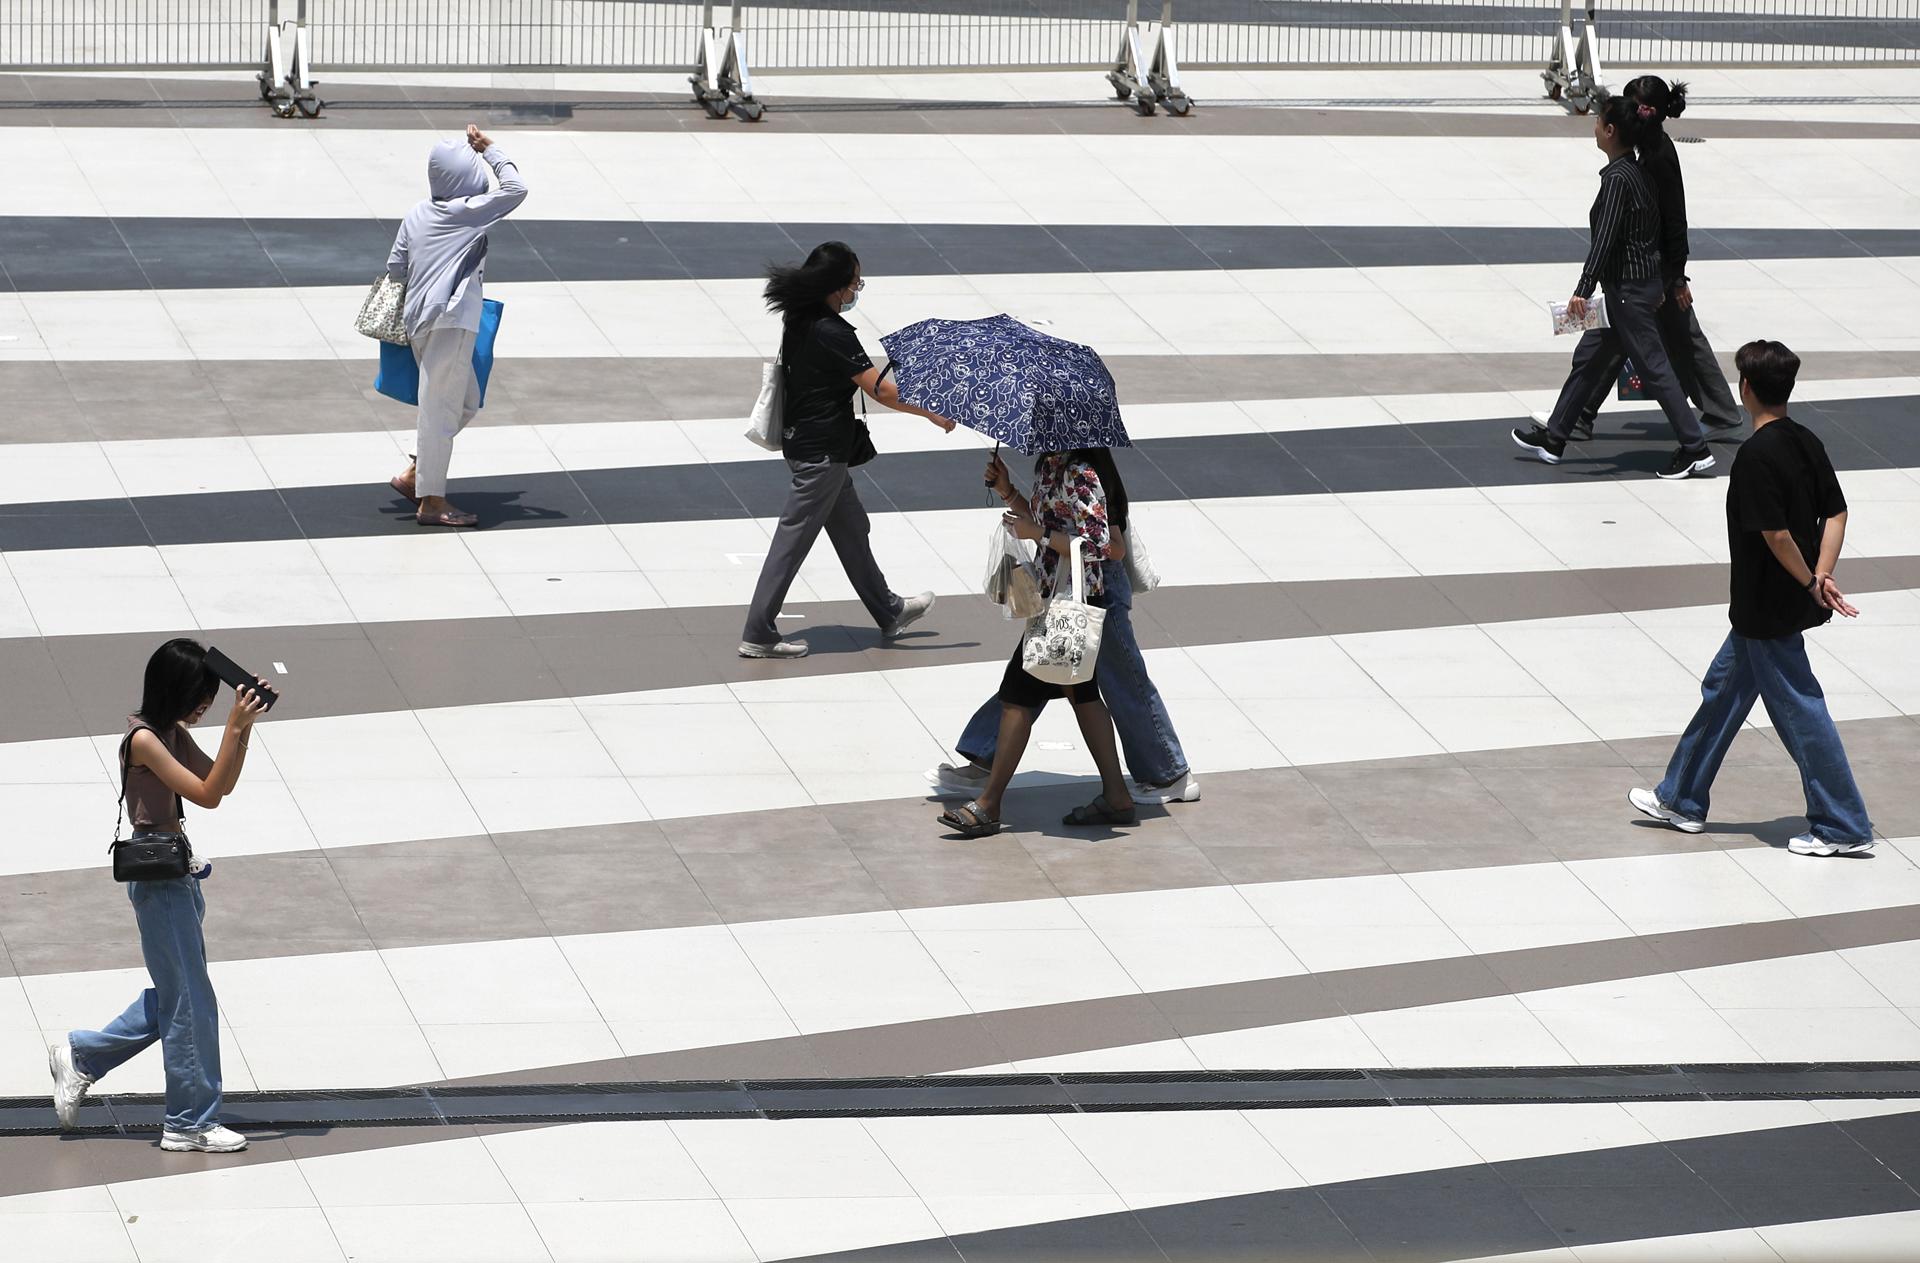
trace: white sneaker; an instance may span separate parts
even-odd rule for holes
[[[160,1148],[167,1151],[186,1152],[229,1153],[245,1150],[250,1143],[244,1135],[218,1124],[200,1132],[180,1132],[168,1129],[163,1132]]]
[[[1671,810],[1663,804],[1652,790],[1637,788],[1630,790],[1628,797],[1630,804],[1646,815],[1687,833],[1698,834],[1704,830],[1704,821],[1691,819]]]
[[[1787,848],[1793,854],[1807,856],[1830,856],[1864,854],[1872,850],[1875,844],[1874,839],[1851,843],[1836,843],[1823,840],[1809,832],[1794,837],[1789,840]]]
[[[910,598],[905,598],[900,612],[891,623],[881,630],[883,639],[890,640],[896,638],[933,608],[936,598],[933,592],[929,591]]]
[[[973,798],[989,779],[989,770],[978,766],[967,760],[963,760],[958,764],[943,762],[925,773],[926,780],[937,796],[968,799]]]
[[[60,1125],[64,1130],[77,1126],[80,1109],[94,1080],[78,1070],[73,1060],[70,1043],[64,1039],[57,1043],[49,1045],[49,1067],[54,1083],[53,1106]]]
[[[1201,796],[1200,783],[1190,770],[1180,778],[1165,785],[1155,785],[1134,781],[1129,781],[1130,795],[1134,803],[1142,805],[1163,805],[1173,803],[1198,801]]]
[[[743,640],[738,647],[738,656],[743,658],[781,660],[802,658],[808,655],[810,649],[805,643],[792,641],[778,641],[767,645]]]

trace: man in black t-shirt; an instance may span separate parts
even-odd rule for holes
[[[1731,568],[1729,616],[1732,629],[1702,682],[1703,701],[1676,747],[1664,779],[1656,790],[1633,789],[1628,799],[1640,811],[1688,833],[1703,831],[1713,777],[1757,698],[1763,702],[1783,746],[1798,766],[1805,790],[1809,829],[1787,844],[1795,855],[1865,854],[1874,844],[1871,823],[1819,685],[1811,671],[1801,633],[1829,621],[1834,613],[1856,616],[1832,575],[1844,538],[1848,508],[1822,442],[1785,412],[1801,361],[1779,342],[1757,341],[1744,345],[1736,355],[1743,404],[1753,418],[1754,433],[1739,450],[1728,481],[1727,515]]]

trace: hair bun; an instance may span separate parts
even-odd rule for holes
[[[1686,107],[1686,99],[1687,85],[1683,82],[1675,82],[1669,84],[1669,94],[1664,113],[1670,118],[1681,116]]]

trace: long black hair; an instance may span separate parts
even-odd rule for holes
[[[1089,447],[1069,450],[1064,455],[1071,461],[1083,461],[1092,466],[1099,479],[1106,503],[1109,523],[1112,528],[1125,532],[1129,518],[1129,501],[1126,489],[1110,449],[1105,447]],[[1047,454],[1043,453],[1036,460],[1036,475]]]
[[[1625,94],[1608,96],[1600,106],[1600,119],[1606,125],[1613,128],[1621,141],[1630,149],[1638,144],[1646,127],[1639,116],[1636,102]]]
[[[161,645],[149,659],[145,671],[142,698],[137,715],[162,734],[216,697],[220,680],[206,664],[206,649],[193,639],[177,638]]]
[[[1679,117],[1686,108],[1687,84],[1677,81],[1670,84],[1658,76],[1647,74],[1631,80],[1624,89],[1623,95],[1652,111],[1651,117],[1642,120],[1642,126],[1657,129],[1669,118]]]
[[[839,241],[828,241],[816,246],[800,265],[769,265],[763,297],[769,310],[779,313],[783,320],[781,359],[788,360],[788,342],[799,323],[827,313],[826,298],[853,285],[859,269],[859,258],[849,246]]]

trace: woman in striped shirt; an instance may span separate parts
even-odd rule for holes
[[[1611,97],[1594,116],[1595,144],[1609,157],[1590,216],[1591,248],[1568,307],[1571,315],[1583,317],[1596,288],[1604,291],[1608,326],[1585,332],[1573,355],[1572,369],[1546,425],[1513,431],[1514,443],[1547,464],[1559,464],[1573,426],[1589,400],[1612,374],[1620,352],[1632,357],[1648,394],[1659,402],[1680,445],[1658,476],[1675,480],[1711,469],[1715,462],[1665,350],[1655,314],[1665,299],[1660,250],[1661,217],[1656,191],[1633,155],[1641,125],[1635,104],[1625,97]]]

